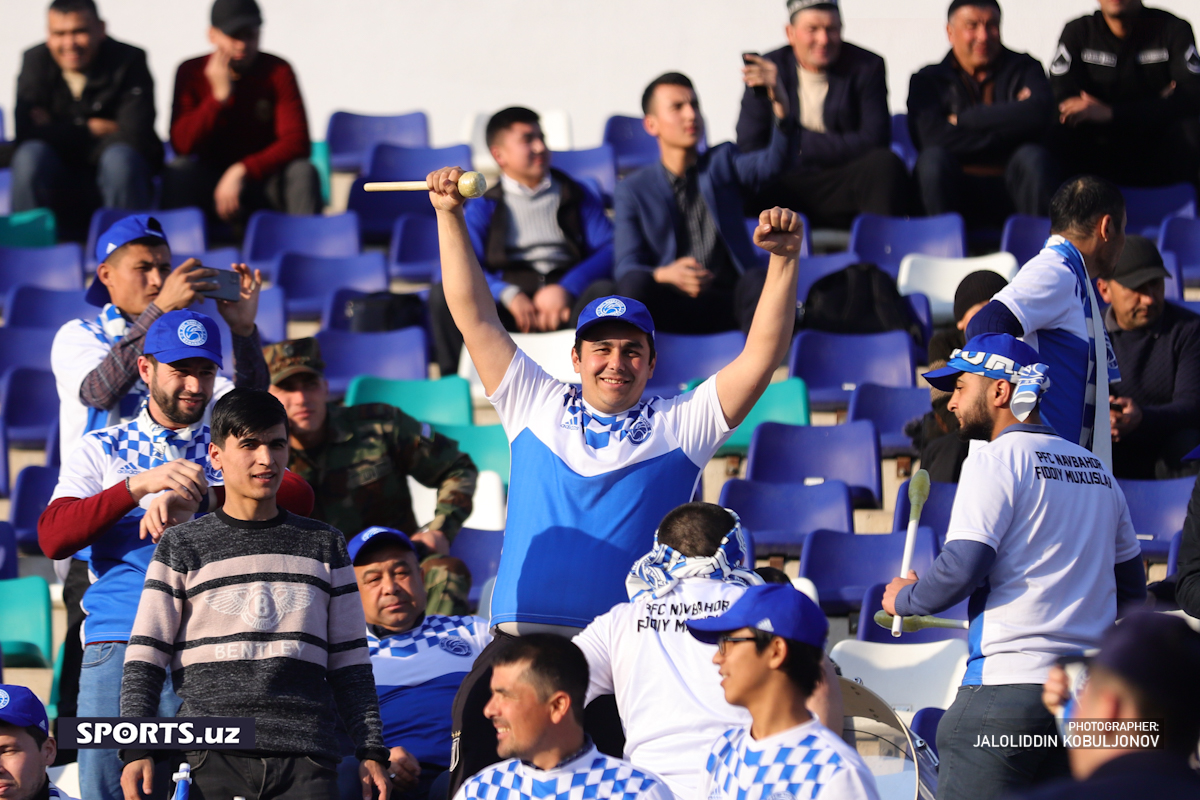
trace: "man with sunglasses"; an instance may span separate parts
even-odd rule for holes
[[[822,667],[829,622],[814,601],[788,584],[769,584],[749,587],[726,612],[718,616],[688,621],[687,627],[699,642],[718,645],[712,661],[718,666],[726,702],[747,709],[752,724],[728,729],[711,745],[701,776],[702,793],[695,796],[712,800],[761,800],[805,797],[820,800],[874,800],[879,797],[874,778],[858,753],[810,712],[807,701],[827,678]]]

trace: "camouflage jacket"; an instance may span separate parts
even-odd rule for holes
[[[439,490],[435,517],[424,529],[440,530],[452,541],[471,511],[478,471],[468,455],[460,452],[455,441],[433,432],[430,426],[387,404],[377,403],[348,407],[328,405],[326,444],[310,451],[292,447],[289,467],[312,485],[316,496],[313,517],[336,527],[349,537],[372,525],[390,526],[409,534],[418,531],[406,478],[407,474],[423,485]]]

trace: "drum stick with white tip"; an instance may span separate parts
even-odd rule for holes
[[[930,490],[930,481],[928,472],[920,468],[910,479],[908,490],[910,505],[910,513],[900,573],[900,577],[906,578],[910,570],[920,516]],[[898,615],[894,619],[892,625],[892,637],[899,637],[901,633],[902,618]]]
[[[904,632],[913,632],[927,628],[940,628],[960,630],[968,629],[969,623],[965,620],[924,615],[909,616],[905,617],[893,616],[881,609],[875,612],[874,619],[875,623],[884,628],[893,628],[896,621],[902,620]]]
[[[463,173],[458,180],[458,188],[461,195],[465,198],[476,198],[481,196],[487,191],[487,183],[485,178],[481,173],[468,171]],[[412,181],[367,182],[363,186],[364,192],[415,191],[429,191],[426,180]]]

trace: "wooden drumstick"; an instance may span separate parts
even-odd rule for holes
[[[482,196],[487,189],[486,178],[479,172],[468,171],[463,173],[458,180],[458,188],[461,195],[465,198],[476,198]],[[369,182],[362,185],[365,192],[413,191],[428,191],[428,185],[425,180],[414,181]]]

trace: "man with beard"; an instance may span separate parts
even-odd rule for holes
[[[1054,718],[1041,703],[1043,685],[1056,660],[1097,646],[1102,634],[1128,602],[1145,599],[1145,574],[1125,498],[1108,469],[1092,453],[1043,424],[1036,406],[1052,375],[1035,350],[1007,334],[983,334],[954,352],[946,367],[924,374],[931,385],[953,394],[947,407],[958,417],[963,438],[985,441],[964,462],[944,547],[928,574],[918,581],[915,573],[893,579],[885,591],[882,607],[892,615],[936,614],[970,597],[969,659],[962,686],[939,726],[937,745],[940,757],[938,797],[987,800],[1069,772],[1065,748],[1042,745],[1034,736],[1056,733]],[[1029,733],[1028,744],[1015,738]]]
[[[221,474],[208,463],[209,426],[203,422],[223,360],[219,331],[213,319],[184,309],[163,313],[149,328],[137,364],[139,376],[149,389],[149,396],[134,419],[86,434],[64,462],[50,504],[39,520],[39,543],[48,557],[63,558],[90,546],[89,571],[97,577],[84,594],[84,651],[80,682],[78,716],[118,717],[118,702],[125,651],[155,543],[147,538],[141,519],[157,495],[171,490],[199,504],[202,513],[223,502],[223,491],[209,489],[222,483]],[[79,751],[81,793],[90,799],[119,800],[122,765],[114,751],[87,749]],[[180,703],[167,680],[158,707],[158,716],[173,716]],[[285,494],[305,493],[311,510],[311,491],[299,477],[289,473],[284,482]],[[281,504],[304,512],[304,505],[282,500]]]

